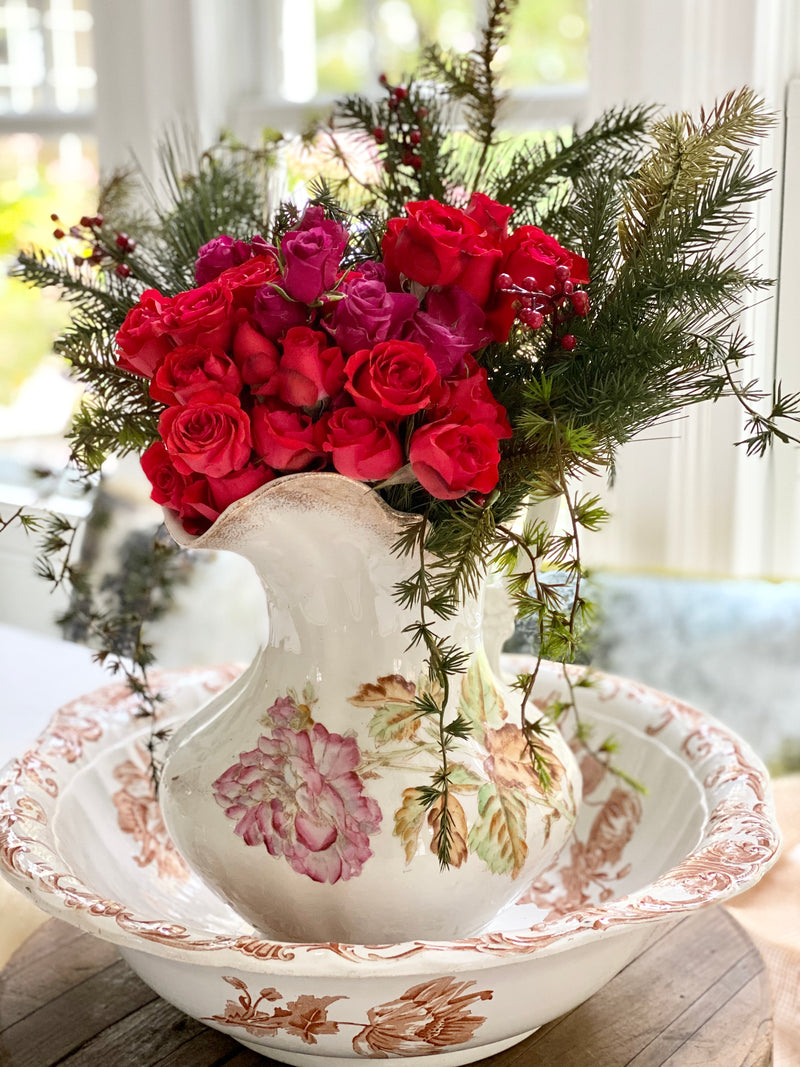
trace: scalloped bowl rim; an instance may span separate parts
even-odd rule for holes
[[[506,965],[532,956],[543,957],[604,937],[615,937],[640,926],[725,901],[755,884],[777,859],[781,843],[765,767],[747,743],[712,716],[652,688],[608,673],[589,671],[601,701],[621,698],[662,717],[663,725],[645,729],[651,737],[663,730],[678,730],[684,756],[669,748],[688,768],[709,802],[701,839],[682,861],[640,889],[530,926],[481,934],[457,941],[410,940],[389,945],[280,942],[253,934],[223,935],[181,924],[134,913],[121,902],[102,897],[75,875],[30,858],[27,844],[37,842],[14,831],[20,823],[46,825],[47,786],[41,802],[24,790],[23,781],[49,765],[59,723],[81,699],[58,710],[30,750],[0,770],[0,873],[46,912],[126,949],[203,966],[244,965],[252,972],[274,973],[277,964],[283,973],[368,974],[441,972],[444,967],[479,969]],[[93,691],[93,715],[132,737],[142,731],[141,721],[132,717],[126,727],[113,718],[131,695],[120,696],[120,682]],[[157,672],[156,684],[171,686],[173,698],[187,681],[219,689],[236,675],[227,667]],[[543,662],[543,681],[549,672],[556,687],[562,666]],[[687,896],[686,886],[693,880],[701,895]],[[692,767],[687,754],[694,745],[698,764]],[[568,669],[580,678],[587,670],[576,666]],[[736,841],[730,834],[731,823],[739,826]],[[53,814],[58,798],[52,795]]]

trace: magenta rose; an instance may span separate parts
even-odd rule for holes
[[[250,847],[263,844],[271,855],[285,858],[294,871],[320,883],[333,884],[359,875],[365,862],[372,856],[368,838],[380,829],[381,813],[378,804],[364,793],[362,781],[356,772],[361,759],[356,740],[329,731],[319,722],[310,730],[296,731],[282,725],[259,738],[257,748],[246,752],[213,783],[215,799],[235,825],[234,830]]]
[[[164,359],[150,384],[150,395],[156,400],[165,404],[184,404],[195,394],[205,389],[216,387],[223,391],[238,394],[242,386],[242,378],[235,364],[224,352],[195,345],[180,345],[172,349]]]
[[[345,367],[347,378],[345,386],[359,408],[378,418],[385,420],[396,420],[413,414],[423,409],[430,403],[432,390],[438,387],[440,379],[433,361],[422,346],[413,342],[395,340],[380,343],[370,350],[362,349],[349,358]]]
[[[162,318],[164,312],[169,306],[171,300],[153,289],[144,292],[135,306],[130,310],[116,335],[117,355],[117,366],[121,369],[150,379],[173,345]]]
[[[258,391],[268,395],[276,395],[286,404],[299,408],[313,408],[322,400],[340,394],[344,384],[344,359],[340,349],[329,345],[327,334],[305,327],[292,327],[283,338],[279,366],[268,387]]]
[[[412,294],[388,291],[384,282],[378,278],[352,272],[342,283],[339,290],[344,298],[334,303],[327,326],[335,341],[345,353],[352,353],[363,348],[369,348],[379,342],[400,336],[401,327],[419,309],[419,301]]]
[[[219,276],[222,272],[246,262],[253,257],[268,255],[277,256],[277,250],[260,235],[254,236],[250,241],[236,240],[228,235],[221,235],[204,244],[198,251],[195,267],[195,278],[198,285],[203,285]]]
[[[308,415],[298,411],[285,409],[271,402],[255,406],[252,416],[253,437],[255,450],[265,463],[276,471],[293,472],[307,469],[312,466],[320,467],[325,465],[323,445],[325,430],[323,422],[314,423]]]
[[[318,206],[309,206],[305,211],[298,227],[285,235],[281,242],[281,253],[284,261],[283,288],[291,298],[305,304],[312,304],[325,292],[332,288],[338,277],[341,260],[347,242],[348,232],[337,222],[325,218],[324,210]]]
[[[239,264],[250,258],[252,253],[249,244],[242,240],[236,240],[230,236],[223,234],[204,244],[198,251],[195,266],[195,279],[199,287],[213,280],[226,269]]]
[[[176,344],[198,344],[211,348],[227,348],[232,332],[232,306],[230,292],[222,287],[217,280],[198,288],[179,293],[173,298],[163,314],[163,321],[166,329]]]
[[[396,472],[403,464],[403,452],[399,439],[386,423],[356,407],[346,407],[333,412],[327,421],[327,435],[324,445],[325,451],[331,454],[334,467],[339,473],[359,481],[377,481],[385,479]]]
[[[258,331],[251,323],[245,320],[236,329],[233,341],[233,355],[244,382],[255,395],[263,389],[267,389],[279,363],[279,351],[275,344]]]
[[[288,299],[269,284],[257,290],[253,310],[254,321],[266,337],[274,341],[279,340],[290,328],[307,324],[310,316],[309,310],[304,304]]]
[[[441,420],[421,427],[412,434],[409,449],[409,459],[413,472],[422,486],[436,499],[457,499],[472,491],[484,494],[491,492],[497,484],[500,455],[497,440],[492,431],[482,424],[459,423]]]
[[[460,209],[431,200],[407,203],[407,218],[389,220],[382,244],[384,259],[390,275],[402,275],[425,286],[458,285],[469,293],[479,305],[484,305],[493,289],[494,279],[502,255],[499,240],[487,233],[479,222]]]
[[[161,414],[158,429],[178,472],[185,475],[196,473],[218,478],[245,466],[250,458],[252,447],[250,421],[237,396],[217,389],[209,389],[193,395],[185,405],[167,407]]]
[[[427,293],[425,310],[419,310],[404,328],[402,338],[422,344],[433,360],[439,373],[444,377],[462,367],[465,356],[480,349],[491,340],[491,333],[487,330],[485,314],[473,297],[459,286],[450,286],[443,289],[433,288]]]
[[[156,503],[176,511],[179,510],[180,500],[186,486],[186,478],[178,472],[163,442],[157,440],[147,448],[140,458],[141,466],[152,487],[151,499]]]

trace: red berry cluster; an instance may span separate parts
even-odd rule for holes
[[[399,157],[398,164],[417,171],[422,168],[423,160],[418,148],[424,140],[425,132],[424,124],[428,114],[427,108],[415,106],[410,97],[408,88],[401,85],[391,86],[385,74],[381,74],[379,81],[388,93],[387,107],[389,114],[388,125],[378,125],[373,128],[372,135],[378,145],[389,143],[397,150]]]
[[[554,329],[563,325],[573,316],[586,317],[590,307],[588,294],[584,290],[576,289],[570,278],[570,268],[562,263],[554,269],[554,282],[542,287],[536,277],[526,276],[518,285],[507,272],[499,274],[496,279],[496,288],[503,292],[517,294],[517,319],[532,330],[539,330],[547,317],[551,317]],[[561,346],[568,351],[575,349],[576,339],[572,333],[563,333],[559,339]]]
[[[85,250],[82,254],[75,254],[73,258],[76,266],[91,265],[113,264],[114,271],[121,277],[128,277],[132,271],[124,259],[136,249],[136,242],[124,233],[116,232],[114,236],[114,245],[113,252],[104,242],[102,231],[104,221],[103,216],[99,214],[92,216],[85,215],[81,217],[78,224],[70,226],[67,232],[62,228],[59,216],[53,212],[50,217],[52,221],[59,224],[53,232],[53,237],[57,240],[61,240],[68,236],[84,244]]]

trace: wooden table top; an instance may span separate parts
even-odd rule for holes
[[[590,1000],[506,1051],[482,1061],[488,1067],[761,1067],[772,1063],[772,1021],[767,981],[762,961],[746,933],[722,908],[694,913],[658,930],[644,952]],[[49,920],[33,934],[0,973],[0,1066],[8,1067],[262,1067],[276,1062],[247,1050],[231,1038],[187,1017],[151,992],[118,956],[115,947],[56,920]]]

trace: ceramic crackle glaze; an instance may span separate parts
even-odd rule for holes
[[[469,655],[467,670],[453,679],[446,720],[459,716],[469,727],[468,737],[454,739],[449,751],[447,808],[451,831],[450,864],[442,870],[437,854],[444,801],[425,806],[419,790],[430,786],[441,760],[439,717],[422,715],[416,699],[431,691],[424,646],[408,644],[417,609],[399,604],[394,589],[420,566],[418,559],[393,550],[410,517],[394,512],[368,487],[337,474],[313,473],[282,477],[232,505],[203,536],[191,537],[171,518],[167,526],[177,542],[197,548],[229,549],[251,560],[264,585],[269,606],[269,638],[246,672],[175,735],[168,748],[162,778],[162,809],[169,832],[184,860],[223,898],[265,934],[291,940],[394,942],[412,937],[453,938],[477,933],[554,860],[572,833],[580,792],[577,764],[561,734],[554,727],[543,737],[540,752],[550,768],[551,784],[546,790],[534,769],[512,695],[495,677],[483,650],[481,601],[468,601],[446,634]]]
[[[637,684],[598,674],[580,695],[584,723],[618,740],[617,763],[626,773],[648,783],[643,796],[586,754],[581,759],[585,793],[573,836],[554,865],[535,879],[518,902],[498,911],[483,934],[448,940],[411,939],[378,945],[332,941],[291,942],[266,939],[179,862],[146,778],[143,746],[150,729],[137,715],[137,699],[122,685],[108,686],[61,709],[35,745],[0,775],[0,874],[55,916],[118,945],[129,964],[156,992],[193,1017],[281,1063],[343,1065],[367,1058],[417,1058],[437,1067],[470,1063],[500,1051],[587,999],[637,954],[655,926],[691,910],[724,901],[756,883],[778,856],[779,838],[765,769],[743,741],[708,715]],[[163,694],[159,722],[165,728],[181,726],[213,694],[237,679],[237,668],[162,673],[153,680]],[[569,691],[560,666],[543,663],[537,680],[536,701],[567,698]],[[584,669],[574,668],[572,685],[584,678]]]

